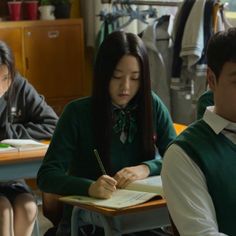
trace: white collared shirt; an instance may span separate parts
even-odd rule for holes
[[[163,184],[164,193],[167,200],[169,210],[175,224],[181,236],[225,236],[227,235],[219,232],[216,217],[215,209],[210,195],[207,188],[205,177],[201,170],[193,160],[177,145],[174,144],[169,147],[164,156],[164,160],[161,173]],[[213,107],[207,107],[203,119],[213,130],[217,135],[221,132],[236,145],[236,134],[223,129],[236,130],[236,123],[233,123],[223,118],[216,114]]]
[[[209,108],[208,106],[204,114],[203,119],[213,130],[216,134],[219,134],[221,132],[236,145],[236,123],[231,122],[216,114],[214,110],[214,106],[210,106]],[[235,132],[235,133],[230,132],[223,129],[225,129],[230,130]]]

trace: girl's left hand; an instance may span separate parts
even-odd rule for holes
[[[115,174],[114,178],[117,182],[117,185],[115,185],[119,188],[124,188],[130,183],[134,181],[139,179],[143,179],[149,176],[150,172],[149,168],[147,165],[143,164],[140,165],[131,167],[127,167],[122,169]]]

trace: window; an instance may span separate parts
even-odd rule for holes
[[[234,0],[221,0],[221,3],[225,3],[225,8],[226,16],[231,24],[234,26],[236,26],[236,1]]]

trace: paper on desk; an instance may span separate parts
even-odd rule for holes
[[[12,145],[11,146],[11,147],[19,150],[19,151],[34,150],[40,149],[44,149],[48,148],[48,144],[44,144],[31,139],[5,139],[1,141],[1,143],[6,144]]]
[[[132,190],[155,193],[159,195],[164,196],[162,185],[162,183],[161,176],[159,175],[155,176],[152,176],[144,179],[138,180],[135,181],[126,186],[125,189]]]
[[[119,189],[114,192],[111,198],[107,199],[99,199],[90,197],[82,196],[69,196],[60,198],[61,201],[74,205],[77,203],[92,205],[93,205],[110,208],[119,209],[140,204],[145,202],[158,195],[154,193],[152,193],[142,192],[138,191]]]
[[[5,153],[17,151],[19,149],[9,146],[11,147],[8,147],[0,148],[0,153]]]

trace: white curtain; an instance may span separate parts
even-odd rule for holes
[[[81,0],[81,14],[84,20],[84,28],[85,34],[86,46],[90,46],[93,47],[95,42],[96,36],[100,28],[101,23],[100,19],[97,15],[99,14],[101,10],[103,10],[107,12],[111,11],[111,5],[109,4],[102,4],[100,0]],[[146,28],[147,24],[145,24],[139,21],[135,20],[125,28],[125,31],[130,32],[136,33],[137,34],[141,32]],[[172,7],[156,7],[157,11],[157,15],[158,17],[164,14],[174,14],[176,11],[176,9]],[[148,8],[148,6],[138,6],[139,10],[143,10]],[[154,19],[147,19],[147,20],[150,24]],[[137,6],[132,5],[133,9],[137,8]],[[123,19],[124,23],[128,19]]]

